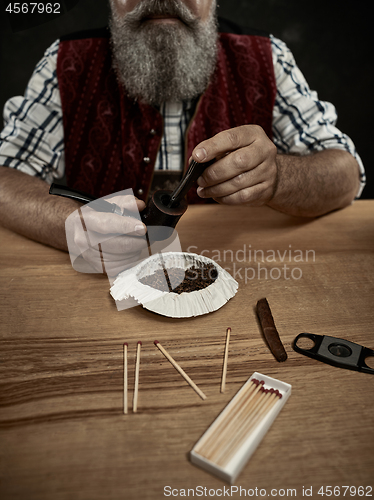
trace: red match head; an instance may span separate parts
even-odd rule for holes
[[[157,340],[155,340],[154,343],[156,345],[160,342]]]
[[[125,341],[123,345],[128,347],[128,343],[126,342]]]
[[[142,341],[138,341],[138,343],[136,344],[142,345]]]

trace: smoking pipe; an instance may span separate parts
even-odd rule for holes
[[[155,192],[149,201],[147,206],[140,215],[143,223],[148,227],[156,226],[155,231],[152,231],[152,241],[161,241],[170,237],[180,218],[186,212],[188,205],[185,197],[192,185],[204,171],[208,166],[212,164],[215,160],[204,163],[197,163],[193,159],[186,173],[174,191],[168,190],[159,190]],[[121,209],[118,205],[109,202],[102,199],[98,199],[80,191],[53,183],[50,187],[49,194],[65,197],[79,201],[83,203],[91,203],[91,207],[100,212],[106,212],[115,213],[119,215],[126,215],[133,216],[133,213],[125,209]]]

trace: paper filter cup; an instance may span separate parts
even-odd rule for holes
[[[146,309],[165,316],[179,318],[198,316],[215,311],[220,308],[237,293],[238,284],[227,271],[222,268],[214,261],[204,256],[191,253],[177,252],[169,252],[151,256],[136,266],[121,273],[115,280],[110,290],[111,296],[117,301],[133,298]],[[185,271],[190,270],[190,274],[196,273],[196,269],[204,270],[208,267],[210,271],[204,279],[215,280],[203,288],[179,293],[164,290],[170,290],[167,281],[166,272],[173,290],[183,281]],[[165,279],[163,290],[158,289],[145,283],[152,283],[153,276],[157,276],[160,283],[160,276]],[[189,281],[190,287],[195,288],[193,279]],[[204,283],[200,280],[196,287],[200,286]],[[184,271],[176,274],[175,269]]]

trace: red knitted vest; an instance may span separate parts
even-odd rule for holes
[[[60,41],[57,64],[57,74],[62,104],[65,148],[66,176],[68,186],[84,191],[96,197],[100,197],[131,187],[136,196],[145,200],[152,180],[155,161],[160,144],[163,126],[162,117],[154,107],[129,99],[117,79],[113,68],[109,38],[105,36],[64,40]],[[272,115],[276,89],[273,68],[270,41],[266,36],[221,33],[219,37],[219,48],[218,63],[209,87],[201,97],[187,133],[185,164],[197,144],[223,130],[246,124],[258,124],[272,139]],[[201,203],[205,201],[198,197],[194,188],[188,195],[189,203]]]

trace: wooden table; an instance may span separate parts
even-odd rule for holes
[[[221,309],[208,315],[189,319],[169,319],[137,307],[119,312],[109,294],[109,282],[105,276],[78,274],[71,267],[68,255],[0,229],[1,287],[1,391],[0,441],[1,467],[0,498],[4,500],[159,499],[169,496],[220,496],[240,497],[240,487],[253,496],[287,497],[302,498],[312,486],[313,498],[324,498],[317,493],[321,486],[339,486],[342,498],[345,486],[374,486],[374,376],[334,367],[295,353],[290,346],[297,333],[308,332],[340,337],[374,349],[374,201],[360,201],[345,209],[315,220],[293,218],[266,208],[251,209],[216,206],[191,206],[178,225],[182,248],[211,257],[229,270],[239,283],[238,294]],[[292,384],[291,397],[237,480],[238,493],[226,489],[230,486],[190,463],[189,450],[251,374],[256,371]],[[254,310],[258,298],[267,297],[288,356],[288,361],[278,364],[265,344]],[[122,414],[123,367],[122,344],[129,343],[130,405],[134,378],[136,343],[143,341],[138,414]],[[203,402],[152,343],[157,338],[208,397]],[[226,393],[219,393],[226,328],[232,327]]]

